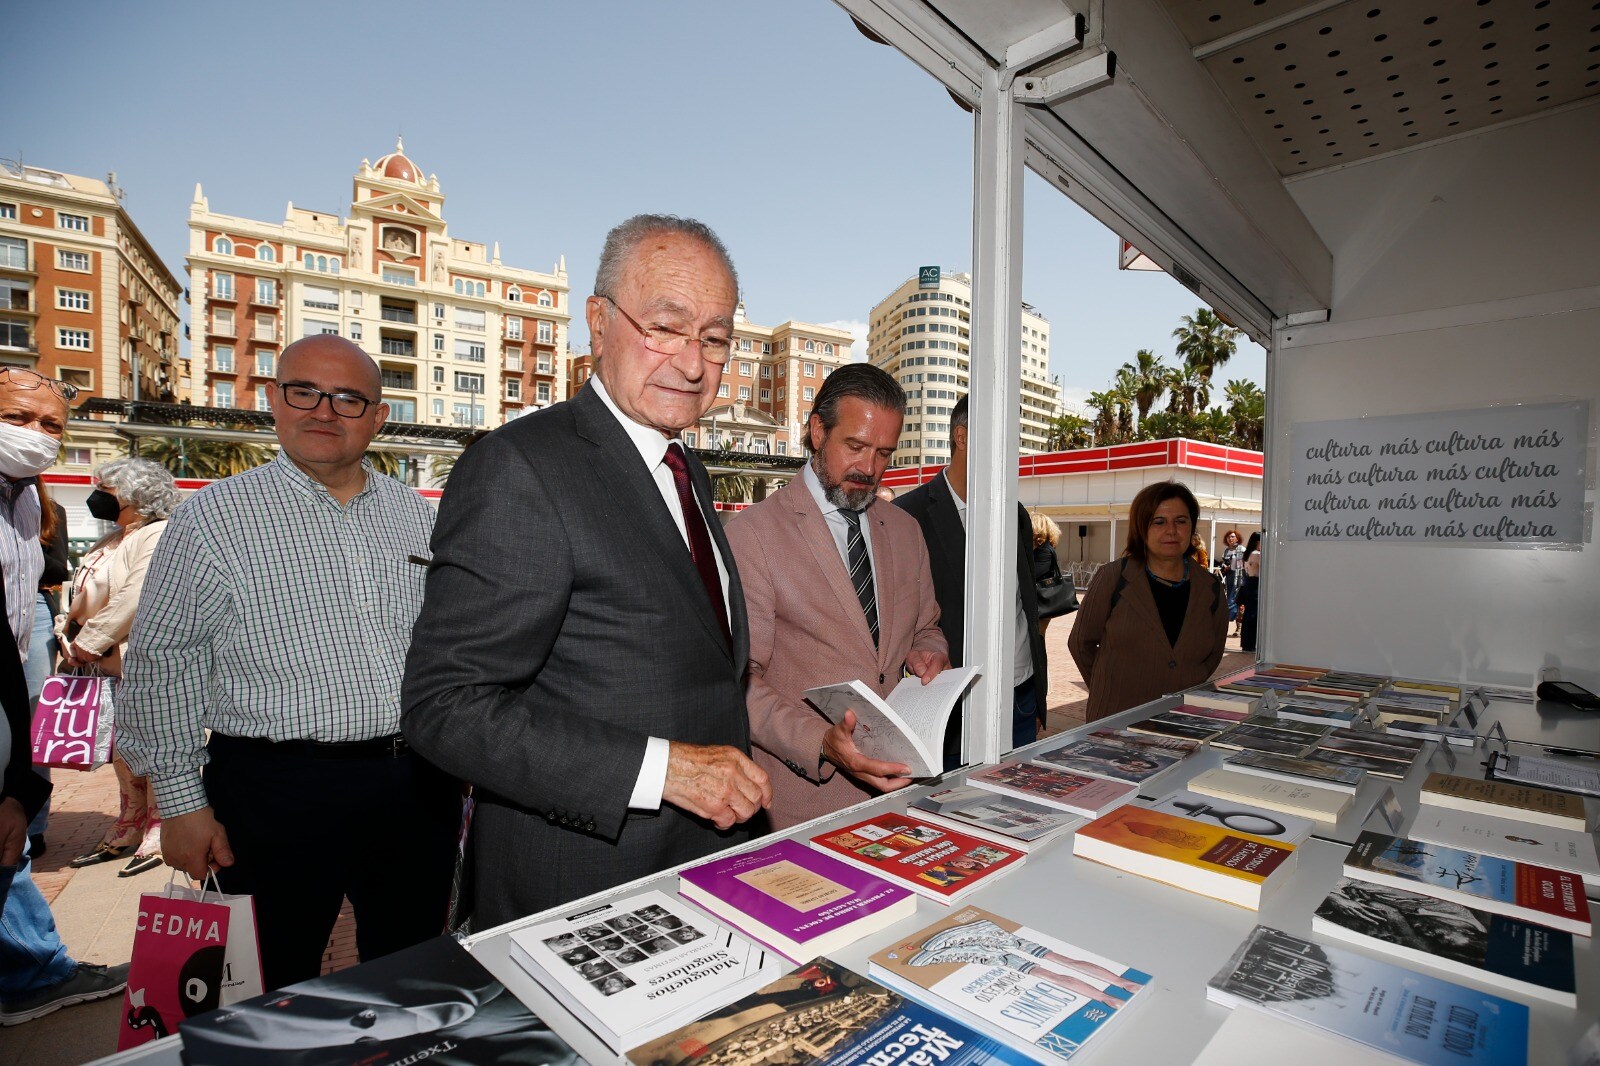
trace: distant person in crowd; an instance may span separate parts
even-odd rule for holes
[[[430,938],[443,930],[460,812],[459,785],[412,752],[399,731],[402,668],[422,596],[433,510],[414,490],[375,472],[363,454],[387,417],[378,365],[352,342],[324,333],[285,347],[269,397],[280,450],[273,462],[208,486],[175,510],[151,560],[125,661],[118,743],[133,773],[146,776],[164,820],[162,848],[166,863],[198,880],[214,869],[224,892],[253,895],[265,986],[273,988],[316,977],[343,898],[354,905],[359,956],[367,961]]]
[[[70,576],[67,515],[64,508],[53,500],[45,483],[39,480],[35,487],[41,502],[40,545],[45,559],[35,603],[28,657],[23,666],[29,698],[35,708],[47,678],[55,671],[58,646],[54,631],[54,619],[58,610],[60,589]],[[36,860],[45,854],[50,802],[48,798],[28,826],[30,858]],[[35,766],[32,771],[47,782],[51,780],[51,770]]]
[[[1238,612],[1237,599],[1243,573],[1244,553],[1241,537],[1237,530],[1231,529],[1224,534],[1224,549],[1221,555],[1220,561],[1229,607],[1229,619],[1235,624],[1231,635],[1238,635]]]
[[[915,521],[875,495],[897,445],[906,403],[902,388],[889,374],[864,362],[836,368],[822,385],[806,424],[806,443],[812,455],[797,478],[729,522],[728,534],[743,582],[750,629],[748,708],[756,762],[772,778],[771,824],[780,830],[909,783],[909,766],[864,757],[854,742],[855,712],[833,725],[803,700],[805,689],[859,679],[880,696],[888,696],[907,668],[926,683],[949,665],[926,549]]]
[[[37,478],[55,463],[68,420],[68,402],[77,395],[77,387],[19,366],[0,367],[0,579],[4,585],[5,617],[15,641],[0,651],[0,700],[5,706],[11,744],[0,794],[0,981],[0,1025],[11,1025],[39,1018],[63,1007],[112,995],[126,986],[127,964],[111,967],[78,962],[70,957],[57,931],[48,905],[32,879],[26,829],[49,795],[51,784],[32,772],[25,683],[20,669],[30,655],[37,597],[45,563],[40,541],[44,515]],[[21,708],[16,704],[19,684],[23,698]]]
[[[940,610],[939,625],[947,641],[951,665],[963,665],[966,612],[965,598],[969,485],[969,439],[968,396],[963,395],[952,408],[950,423],[951,460],[942,472],[895,502],[917,521],[926,545],[935,594]],[[1044,720],[1047,707],[1048,668],[1034,575],[1034,541],[1032,520],[1019,502],[1014,567],[1017,585],[1009,613],[1015,642],[1008,678],[1012,689],[1010,743],[1014,747],[1033,742]],[[961,764],[962,716],[958,711],[950,716],[944,743],[946,770]]]
[[[1030,512],[1030,519],[1032,539],[1031,569],[1036,590],[1040,582],[1047,580],[1054,574],[1062,574],[1065,580],[1072,581],[1071,575],[1062,573],[1056,548],[1061,535],[1060,527],[1053,519],[1041,512]],[[1038,624],[1039,633],[1043,637],[1053,618],[1040,617]]]
[[[1242,650],[1247,652],[1256,650],[1259,633],[1259,581],[1262,555],[1260,549],[1262,538],[1260,532],[1253,532],[1244,550],[1241,582],[1237,600],[1240,623],[1239,628]]]
[[[499,924],[708,854],[747,838],[746,824],[771,802],[767,775],[750,760],[742,681],[747,654],[744,596],[704,468],[678,439],[713,404],[731,348],[739,284],[723,243],[700,221],[641,214],[608,233],[586,311],[597,370],[575,398],[507,423],[461,456],[442,499],[424,605],[406,667],[404,728],[418,749],[475,786],[473,845],[477,927]],[[528,545],[537,545],[538,563],[527,563]],[[628,544],[626,565],[619,564],[618,543]]]
[[[1087,591],[1067,644],[1089,688],[1087,719],[1092,721],[1206,681],[1222,659],[1227,622],[1226,597],[1220,580],[1193,560],[1193,532],[1200,505],[1184,484],[1167,480],[1147,486],[1136,495],[1130,507],[1128,540],[1122,558],[1099,568]]]
[[[1209,571],[1211,567],[1209,553],[1202,538],[1197,533],[1192,536],[1191,544],[1194,562],[1202,568]]]
[[[180,496],[169,470],[146,459],[130,458],[106,463],[95,472],[97,486],[86,501],[93,517],[115,523],[115,529],[86,551],[74,576],[70,608],[55,619],[54,637],[60,648],[64,668],[120,678],[122,659],[150,559]],[[119,815],[94,849],[71,860],[70,867],[84,867],[134,854],[119,876],[131,876],[161,864],[160,818],[151,796],[147,778],[133,776],[121,754],[112,756],[119,789]]]

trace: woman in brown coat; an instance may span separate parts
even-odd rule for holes
[[[1090,690],[1086,719],[1092,721],[1207,681],[1221,660],[1228,621],[1227,597],[1220,580],[1193,560],[1193,533],[1198,521],[1199,504],[1187,486],[1170,480],[1145,487],[1131,503],[1127,545],[1122,559],[1100,567],[1086,592],[1069,639],[1069,649]]]

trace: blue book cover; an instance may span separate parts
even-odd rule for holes
[[[1530,1015],[1527,1006],[1335,947],[1308,941],[1266,926],[1257,926],[1218,974],[1208,984],[1208,997],[1229,1006],[1248,1006],[1426,1066],[1477,1064],[1484,1066],[1526,1066]]]
[[[693,1023],[627,1052],[633,1066],[678,1066],[683,1063],[711,1062],[721,1066],[766,1066],[783,1063],[819,1063],[828,1066],[888,1066],[936,1063],[940,1066],[977,1066],[984,1063],[1030,1064],[1034,1061],[997,1041],[822,957]]]

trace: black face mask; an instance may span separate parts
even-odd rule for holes
[[[100,489],[96,489],[88,495],[86,502],[88,510],[93,517],[102,521],[115,521],[121,510],[121,505],[117,497]]]

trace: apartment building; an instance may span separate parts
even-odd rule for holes
[[[79,404],[90,398],[179,402],[190,397],[191,382],[187,362],[179,358],[181,283],[163,263],[127,212],[113,174],[106,181],[0,160],[0,364],[24,366],[79,386]],[[77,426],[70,432],[57,470],[81,473],[126,451],[109,425],[105,431]]]
[[[425,177],[397,143],[395,151],[358,167],[346,216],[289,205],[282,223],[272,223],[213,213],[199,183],[190,207],[191,350],[196,369],[195,403],[218,408],[265,409],[281,348],[300,337],[331,333],[349,338],[379,361],[392,422],[487,428],[566,398],[566,353],[571,312],[564,256],[548,273],[503,264],[498,241],[490,245],[451,236],[444,215],[445,198],[436,175]]]
[[[968,392],[970,365],[971,275],[928,267],[913,275],[872,308],[869,317],[868,360],[894,376],[907,391],[908,406],[894,465],[905,466],[947,463],[950,456],[949,415],[956,401]],[[1020,306],[1021,348],[1015,353],[1021,386],[1018,420],[1019,451],[1023,454],[1045,452],[1051,421],[1061,412],[1060,387],[1049,377],[1049,321],[1033,307],[1025,303]]]

